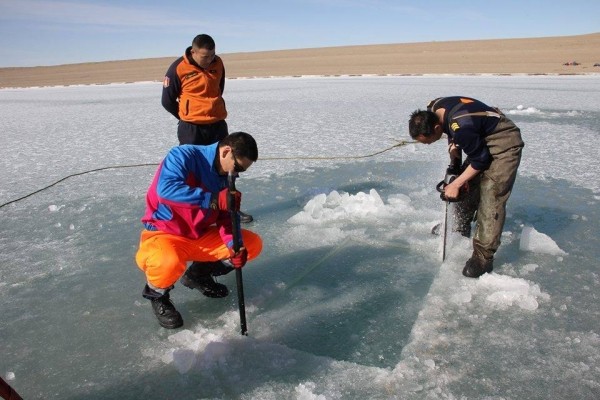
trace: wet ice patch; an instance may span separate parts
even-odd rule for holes
[[[540,110],[534,107],[525,107],[522,105],[520,105],[515,108],[517,109],[512,109],[507,112],[507,114],[514,115],[523,115],[536,114],[540,114],[541,112]]]
[[[190,329],[185,329],[168,336],[167,340],[159,339],[161,346],[153,345],[144,350],[143,355],[175,369],[186,380],[201,382],[205,385],[203,392],[204,398],[272,399],[288,398],[314,400],[341,398],[342,392],[353,393],[350,398],[371,398],[373,384],[380,391],[390,375],[387,369],[366,366],[315,355],[272,342],[268,334],[262,338],[255,338],[251,336],[240,336],[236,327],[237,313],[233,311],[224,313],[218,318],[221,325],[211,328],[204,324],[198,324]],[[265,376],[287,382],[290,376],[314,376],[314,379],[273,384],[265,383],[257,386],[255,382],[262,382]],[[261,333],[257,325],[256,332]]]
[[[323,246],[328,246],[335,245],[342,242],[348,237],[350,236],[356,239],[364,238],[364,230],[344,230],[339,227],[320,227],[317,235],[314,227],[301,225],[299,226],[294,226],[286,232],[285,237],[281,239],[286,243],[288,248],[296,247],[301,248],[313,248]]]
[[[302,383],[298,385],[295,389],[296,399],[301,400],[326,400],[326,397],[322,395],[318,395],[313,393],[316,387],[315,383],[311,382],[305,382],[307,383]]]
[[[210,369],[224,362],[229,358],[233,347],[230,342],[239,340],[239,336],[235,334],[236,330],[236,313],[232,311],[224,314],[218,318],[223,325],[216,329],[206,327],[199,323],[192,329],[184,329],[169,336],[162,350],[147,349],[143,352],[145,356],[159,360],[165,364],[173,365],[180,374],[185,374],[194,369]]]
[[[536,264],[525,264],[521,269],[521,273],[522,275],[526,275],[530,273],[532,273],[540,266]]]
[[[463,308],[468,304],[470,309],[488,308],[490,307],[501,310],[510,309],[519,309],[531,311],[538,309],[540,304],[548,301],[551,297],[541,290],[539,285],[532,281],[513,276],[509,271],[520,271],[521,275],[533,274],[540,266],[536,264],[527,264],[520,267],[507,264],[496,267],[493,273],[485,274],[477,279],[465,279],[460,272],[464,262],[461,260],[468,256],[467,247],[452,247],[451,257],[443,264],[437,279],[440,283],[440,295],[443,303],[453,304]],[[437,283],[432,288],[431,292],[437,292]],[[499,275],[496,270],[503,273]]]
[[[567,116],[570,117],[574,117],[578,116],[582,114],[580,111],[572,110],[556,112],[546,112],[536,108],[537,107],[526,107],[522,105],[518,105],[515,109],[511,109],[506,112],[506,114],[513,115],[535,115],[547,117],[563,117]]]
[[[385,212],[385,205],[376,190],[371,189],[369,193],[359,192],[355,195],[343,192],[333,191],[326,195],[322,193],[309,200],[302,211],[288,219],[288,222],[296,225],[305,224],[317,225],[339,221],[345,221],[349,219],[358,219],[367,218],[380,215]]]
[[[376,190],[372,188],[369,193],[359,192],[354,195],[334,190],[327,194],[321,193],[316,195],[305,204],[303,210],[289,218],[287,222],[293,226],[286,232],[284,240],[288,246],[295,244],[302,248],[311,248],[338,244],[350,237],[355,240],[361,240],[368,241],[370,236],[367,230],[378,225],[378,221],[385,216],[390,215],[391,209],[396,207],[386,205]]]
[[[524,226],[521,234],[520,245],[520,250],[524,251],[561,256],[566,255],[568,254],[559,247],[553,239],[546,235],[537,231],[536,229],[530,226]]]
[[[506,308],[516,306],[526,310],[536,310],[539,305],[538,300],[547,300],[551,297],[542,291],[538,285],[524,279],[494,274],[485,274],[478,279],[476,286],[476,290],[486,294],[486,301],[495,305],[501,308]]]
[[[405,243],[424,245],[428,248],[437,245],[437,241],[429,232],[442,215],[432,211],[421,198],[432,193],[430,191],[411,192],[409,196],[405,194],[391,194],[385,202],[376,189],[371,189],[367,192],[351,194],[334,190],[327,194],[321,193],[308,200],[302,211],[287,219],[287,223],[292,225],[279,239],[287,249],[295,246],[304,249],[325,246],[338,245],[350,239],[355,242],[361,242],[370,246],[401,245]],[[422,205],[423,208],[415,207],[414,204]],[[413,203],[413,198],[418,199]]]

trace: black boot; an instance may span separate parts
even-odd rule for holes
[[[212,263],[211,264],[210,269],[210,273],[213,277],[218,276],[226,275],[227,274],[234,270],[234,268],[228,259],[225,261],[220,261]]]
[[[165,328],[169,329],[173,329],[181,327],[184,324],[180,313],[176,309],[170,299],[169,290],[162,294],[152,289],[146,284],[142,295],[151,301],[152,306],[154,313],[157,318],[160,325]]]
[[[473,278],[477,278],[486,273],[490,273],[493,269],[493,259],[487,259],[479,257],[473,255],[466,263],[464,268],[462,272],[464,276]]]
[[[253,219],[252,215],[244,213],[245,212],[239,211],[238,213],[240,218],[240,222],[243,223],[249,223],[253,221]]]
[[[191,289],[197,289],[205,296],[213,298],[220,298],[225,297],[230,293],[225,285],[215,282],[212,275],[222,275],[231,271],[225,272],[225,268],[221,262],[193,262],[181,278],[180,281],[183,285]]]
[[[183,321],[180,313],[176,309],[170,298],[166,295],[152,300],[152,307],[160,325],[165,328],[170,329],[175,329],[183,326]]]

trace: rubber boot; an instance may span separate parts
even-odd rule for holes
[[[220,261],[216,262],[193,262],[181,278],[180,281],[183,285],[191,289],[198,289],[204,296],[212,298],[221,298],[225,297],[229,294],[229,290],[225,285],[215,282],[213,275],[215,276],[222,275],[231,271],[224,272],[226,269]]]
[[[493,259],[486,259],[473,254],[470,259],[466,263],[463,269],[462,274],[466,277],[477,278],[486,273],[492,272],[493,268]]]
[[[151,289],[148,285],[146,285],[142,295],[151,301],[152,308],[158,321],[161,326],[167,329],[175,329],[183,326],[183,320],[180,313],[176,309],[174,305],[170,299],[169,290],[166,290],[164,294]]]

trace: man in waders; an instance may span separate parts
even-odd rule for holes
[[[470,223],[476,214],[475,233],[473,237],[473,252],[462,272],[464,276],[476,278],[493,270],[493,258],[500,244],[500,239],[505,220],[505,208],[514,184],[524,145],[519,128],[499,110],[489,106],[478,100],[467,97],[454,96],[438,98],[430,102],[426,110],[417,110],[412,113],[409,122],[409,132],[412,138],[424,144],[434,143],[445,133],[448,139],[451,164],[463,151],[467,156],[461,174],[444,188],[444,194],[449,200],[458,198],[460,190],[468,184],[469,189],[465,199],[457,204],[458,208],[459,230],[464,234],[470,234]]]

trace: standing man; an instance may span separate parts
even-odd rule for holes
[[[476,278],[493,270],[493,258],[500,244],[500,239],[505,220],[505,208],[514,184],[524,145],[519,128],[499,110],[473,98],[454,96],[437,98],[429,103],[426,111],[417,110],[412,113],[409,122],[409,132],[412,138],[424,144],[430,144],[439,140],[444,133],[448,135],[449,151],[451,163],[463,151],[468,156],[463,167],[463,172],[452,182],[445,187],[444,194],[449,200],[458,198],[460,190],[468,183],[467,199],[458,203],[458,215],[468,215],[471,222],[476,212],[476,226],[473,241],[473,252],[462,272],[464,276]]]
[[[258,256],[262,249],[262,239],[256,234],[247,230],[241,230],[241,249],[236,253],[234,249],[231,213],[227,205],[228,185],[228,173],[233,172],[238,174],[247,170],[258,158],[257,144],[250,134],[237,132],[223,138],[220,142],[207,146],[183,145],[172,148],[160,164],[146,195],[146,211],[142,221],[144,225],[136,258],[137,265],[146,274],[146,283],[142,295],[151,301],[154,313],[160,325],[171,330],[183,325],[182,317],[170,300],[169,293],[179,279],[184,286],[198,290],[207,297],[218,298],[227,296],[229,292],[226,286],[215,281],[213,277],[229,273],[235,268],[242,268],[250,260]],[[235,192],[234,210],[239,210],[241,193]],[[193,261],[190,267],[186,269],[187,261]]]
[[[180,144],[208,145],[218,142],[228,135],[228,127],[226,122],[227,112],[223,95],[225,84],[225,68],[222,60],[215,52],[215,43],[212,37],[206,34],[199,34],[193,40],[191,46],[187,48],[184,55],[173,62],[164,77],[161,103],[166,110],[179,120],[177,133]],[[250,223],[253,219],[251,215],[240,212],[240,221]]]

